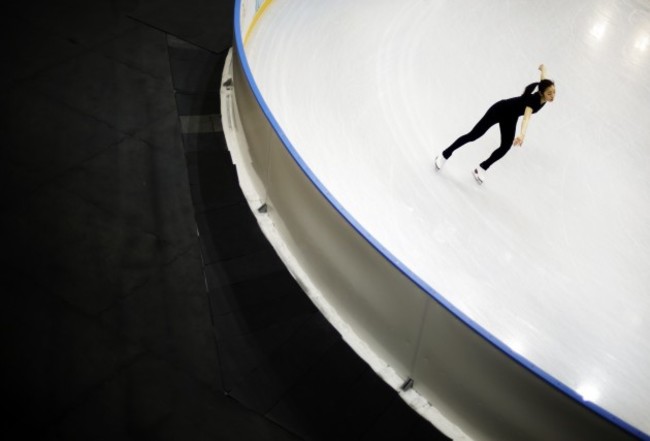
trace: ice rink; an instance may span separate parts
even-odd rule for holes
[[[402,264],[468,317],[471,323],[583,397],[645,433],[650,434],[650,130],[650,2],[643,0],[512,1],[356,0],[272,0],[246,40],[246,55],[262,96],[299,156],[340,205]],[[432,159],[459,136],[469,131],[495,101],[520,95],[526,85],[539,80],[538,65],[544,63],[557,88],[556,99],[532,117],[523,147],[515,147],[489,170],[481,187],[474,181],[470,172],[499,145],[499,130],[495,126],[483,138],[458,150],[441,171],[435,172]]]

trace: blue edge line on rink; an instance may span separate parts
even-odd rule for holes
[[[486,330],[463,313],[409,269],[386,249],[354,219],[319,180],[299,155],[281,128],[264,100],[252,74],[244,49],[240,17],[241,5],[241,0],[236,0],[235,9],[234,26],[235,42],[245,75],[253,93],[264,114],[275,132],[297,164],[317,189],[340,215],[373,247],[380,253],[394,266],[421,289],[476,333],[510,358],[530,371],[566,395],[632,435],[646,441],[650,441],[650,435],[646,434],[640,430],[592,402],[586,401],[575,391],[538,367],[527,359],[512,351],[500,341]]]

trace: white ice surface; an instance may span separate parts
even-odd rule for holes
[[[643,0],[444,1],[440,0],[273,0],[246,43],[246,54],[261,94],[297,152],[336,200],[386,249],[456,307],[506,345],[581,395],[646,433],[650,433],[650,131],[650,2]],[[532,117],[524,147],[514,148],[488,171],[486,184],[478,186],[469,172],[499,145],[499,130],[495,127],[479,140],[457,151],[441,172],[433,172],[433,157],[475,124],[493,102],[521,94],[525,85],[540,79],[537,67],[543,61],[557,85],[557,98]]]

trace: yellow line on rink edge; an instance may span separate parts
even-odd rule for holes
[[[257,11],[256,11],[252,21],[246,32],[244,39],[244,47],[247,42],[252,31],[268,6],[274,1],[272,0],[265,0]]]

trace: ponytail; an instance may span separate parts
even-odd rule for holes
[[[536,83],[532,83],[525,87],[524,92],[523,91],[522,96],[524,96],[529,95],[534,92],[534,90],[538,87],[540,83],[538,82],[534,82]]]

